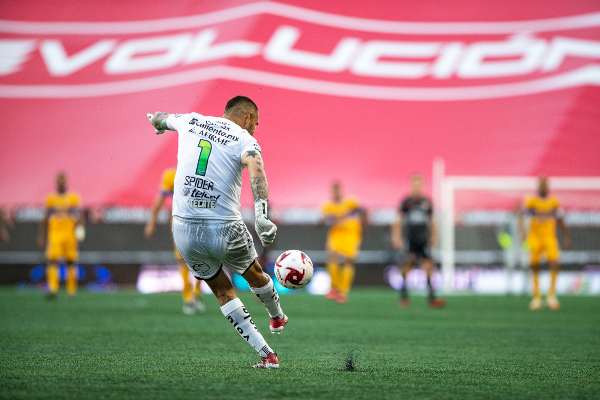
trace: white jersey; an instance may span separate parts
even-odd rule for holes
[[[242,167],[241,157],[248,150],[261,151],[255,138],[242,128],[230,120],[220,117],[205,116],[197,113],[188,114],[170,114],[166,121],[169,128],[178,132],[178,143],[177,164],[172,207],[173,215],[182,218],[230,221],[241,219],[240,200],[242,181]]]

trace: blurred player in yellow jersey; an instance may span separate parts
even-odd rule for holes
[[[59,289],[60,281],[58,265],[59,261],[66,261],[67,267],[66,287],[68,295],[75,296],[77,289],[77,282],[78,240],[83,239],[84,232],[82,223],[80,206],[81,202],[80,197],[75,193],[68,191],[66,174],[60,172],[56,178],[56,192],[47,195],[45,216],[41,225],[38,240],[40,246],[46,246],[46,254],[47,264],[46,273],[49,299],[55,298]]]
[[[561,308],[556,296],[556,288],[559,269],[559,258],[560,254],[559,243],[556,232],[556,225],[560,228],[564,241],[564,246],[569,247],[571,242],[569,233],[564,223],[562,211],[558,199],[549,193],[549,186],[547,178],[539,177],[537,195],[526,197],[524,203],[519,225],[523,237],[525,237],[525,225],[522,215],[529,216],[530,220],[526,241],[530,254],[530,266],[532,271],[533,297],[530,304],[530,310],[537,310],[541,308],[542,304],[539,281],[540,263],[544,255],[548,263],[551,276],[550,285],[547,296],[547,306],[554,311]]]
[[[183,288],[182,292],[183,302],[183,312],[189,316],[198,312],[202,312],[206,309],[200,298],[201,293],[200,288],[200,280],[193,283],[190,280],[191,276],[189,270],[179,252],[175,249],[174,251],[175,257],[179,266],[180,272],[183,282]],[[161,179],[160,192],[153,205],[151,212],[151,216],[145,228],[145,233],[146,237],[150,237],[155,233],[158,214],[165,203],[167,198],[173,196],[176,169],[171,168],[164,171]]]
[[[329,227],[326,246],[328,254],[327,269],[331,278],[331,289],[326,297],[339,303],[345,303],[354,278],[354,264],[358,255],[362,239],[362,229],[366,219],[366,214],[355,199],[343,197],[340,182],[334,182],[331,188],[332,199],[323,205],[322,209],[323,219]]]

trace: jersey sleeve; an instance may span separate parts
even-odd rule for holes
[[[46,197],[45,206],[48,209],[52,209],[55,205],[55,198],[53,195],[49,195]]]
[[[169,114],[166,120],[167,127],[172,130],[179,132],[186,129],[189,124],[199,121],[201,115],[194,113],[190,113],[188,114]]]
[[[70,208],[79,208],[81,204],[81,199],[79,195],[75,193],[72,193],[69,200],[69,204]]]
[[[173,193],[174,191],[174,179],[175,175],[172,170],[167,170],[163,172],[163,174],[161,180],[160,190],[162,195],[169,195]]]
[[[244,134],[241,138],[240,159],[246,152],[251,151],[256,151],[262,154],[262,150],[258,142],[254,137],[249,134]]]

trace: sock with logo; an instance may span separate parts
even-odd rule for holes
[[[273,349],[269,346],[257,328],[249,313],[239,298],[235,298],[227,303],[220,307],[223,314],[226,318],[231,323],[238,334],[262,357],[268,356],[268,354],[273,353]]]

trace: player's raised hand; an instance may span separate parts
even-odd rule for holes
[[[277,231],[277,227],[268,217],[268,206],[266,200],[258,199],[260,200],[255,201],[255,229],[263,246],[267,246],[273,243],[275,239]]]
[[[164,133],[166,129],[162,129],[161,126],[163,124],[164,118],[162,118],[162,115],[167,113],[157,112],[155,113],[147,113],[146,116],[149,122],[151,123],[155,130],[155,134],[159,135]]]

